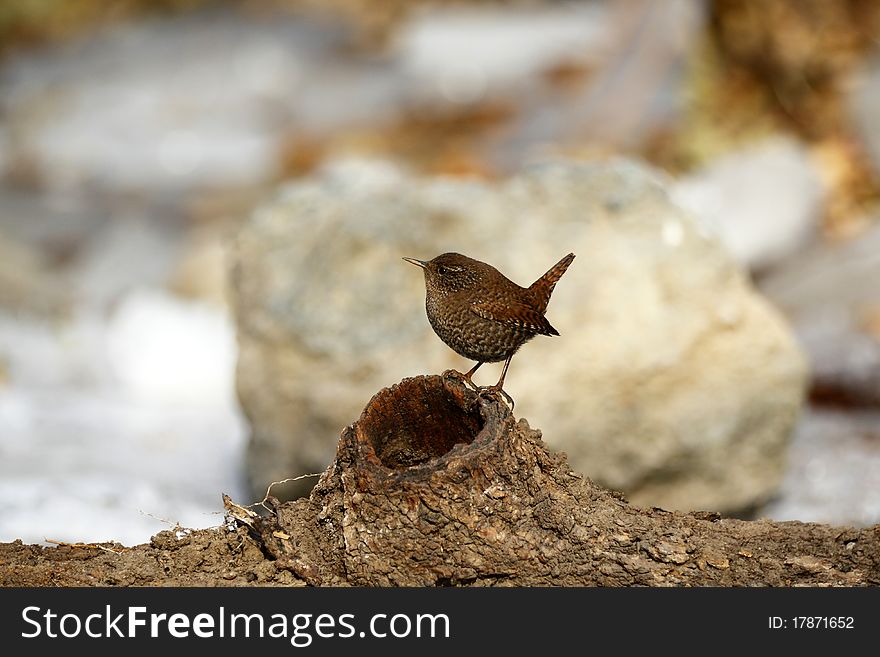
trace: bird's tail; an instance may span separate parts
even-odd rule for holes
[[[531,294],[536,310],[542,313],[545,312],[546,308],[555,285],[565,272],[575,257],[574,253],[570,253],[563,258],[530,286],[528,289]]]

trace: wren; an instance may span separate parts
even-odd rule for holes
[[[403,259],[423,269],[426,283],[426,313],[433,330],[454,351],[477,364],[463,376],[468,384],[481,391],[500,393],[514,406],[514,401],[502,388],[512,357],[522,345],[537,335],[555,336],[560,334],[544,316],[552,291],[575,257],[569,253],[528,288],[521,287],[490,265],[457,253],[444,253],[427,262],[407,257]],[[500,378],[494,386],[480,388],[473,383],[472,376],[483,363],[505,361]]]

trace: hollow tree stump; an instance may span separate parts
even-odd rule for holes
[[[495,399],[481,397],[452,375],[409,378],[374,395],[358,421],[343,430],[334,463],[324,473],[308,499],[274,504],[275,515],[255,520],[253,527],[263,548],[279,566],[314,585],[577,585],[880,585],[880,526],[857,529],[803,523],[729,520],[712,513],[678,513],[633,507],[620,495],[601,488],[571,470],[564,455],[551,452],[525,420],[516,421],[507,406]]]

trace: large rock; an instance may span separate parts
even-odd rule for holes
[[[537,337],[515,356],[504,387],[517,401],[516,412],[538,427],[552,446],[566,451],[573,466],[599,482],[626,492],[635,503],[681,509],[743,510],[767,499],[781,482],[787,443],[803,399],[806,364],[781,316],[760,296],[722,248],[668,199],[664,177],[637,163],[619,161],[600,164],[545,164],[497,185],[462,180],[416,179],[379,164],[351,164],[283,189],[276,200],[257,210],[236,241],[232,279],[240,345],[237,389],[253,428],[247,470],[256,490],[264,490],[267,482],[322,470],[331,461],[341,427],[355,420],[374,392],[407,376],[471,367],[435,337],[425,317],[423,276],[400,257],[429,258],[452,249],[493,264],[515,281],[528,285],[569,250],[578,256],[555,290],[547,315],[562,337]],[[485,365],[476,378],[481,383],[495,383],[500,365]],[[304,492],[315,480],[304,479],[286,493]]]

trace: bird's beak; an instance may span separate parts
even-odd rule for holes
[[[412,258],[406,257],[401,258],[410,263],[420,267],[424,269],[427,267],[427,262],[423,261]]]

